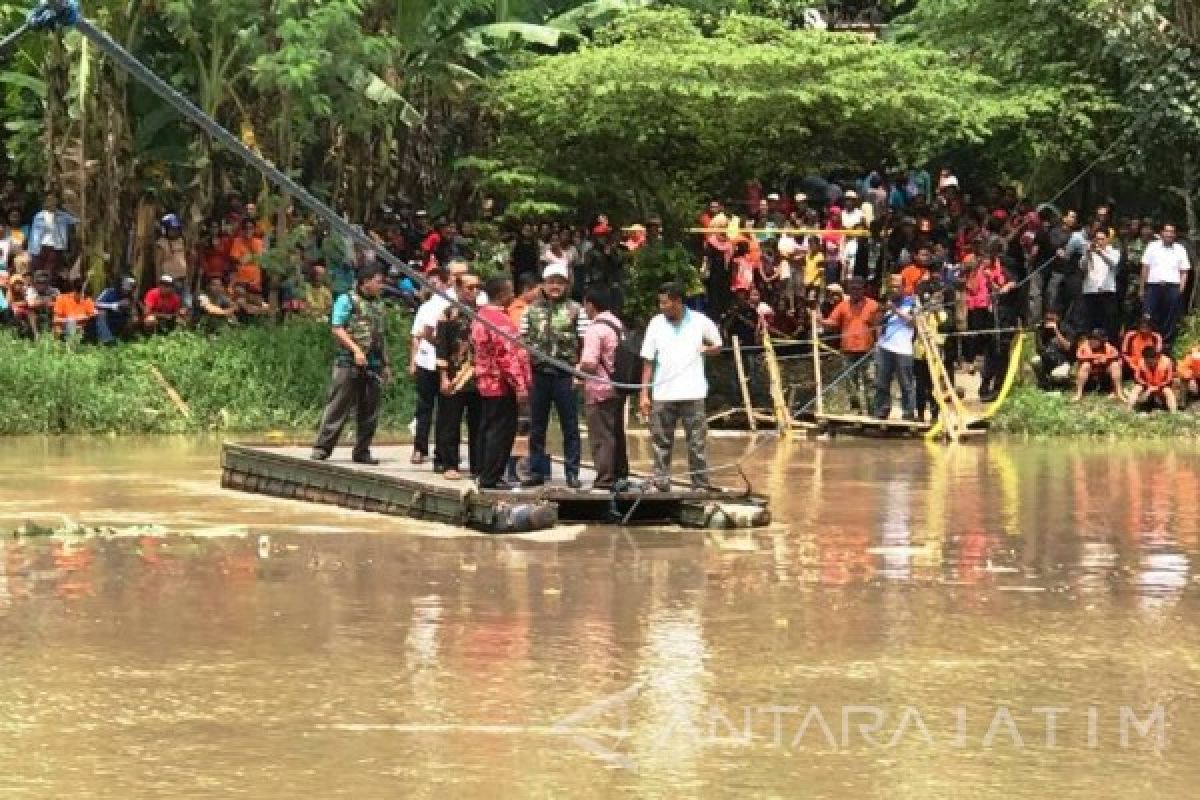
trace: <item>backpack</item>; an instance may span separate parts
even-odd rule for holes
[[[640,355],[641,339],[640,334],[631,334],[609,320],[598,320],[596,324],[602,324],[614,331],[619,339],[614,353],[613,368],[609,378],[618,384],[640,385],[642,381],[642,360]],[[615,387],[619,394],[628,396],[639,394],[640,388]]]

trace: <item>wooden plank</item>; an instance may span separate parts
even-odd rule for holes
[[[757,431],[757,423],[744,367],[739,337],[733,335],[732,339],[735,367],[740,386],[744,407],[744,411],[750,431]]]
[[[930,427],[928,423],[917,421],[911,421],[898,418],[881,419],[874,417],[862,415],[842,414],[815,414],[814,417],[819,421],[851,425],[856,425],[868,427],[922,430]]]

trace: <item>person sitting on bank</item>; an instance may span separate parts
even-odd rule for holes
[[[1200,396],[1200,343],[1195,343],[1184,357],[1179,362],[1177,371],[1181,387],[1180,407],[1185,408],[1193,401]]]
[[[52,287],[50,273],[44,270],[39,270],[33,273],[31,286],[25,291],[24,317],[30,336],[35,339],[51,331],[53,320],[53,310],[59,294],[58,289]]]
[[[698,490],[712,490],[707,465],[707,423],[705,405],[708,389],[703,357],[718,354],[723,343],[716,324],[701,312],[685,308],[683,290],[678,284],[668,283],[661,287],[658,294],[659,312],[648,325],[640,353],[643,363],[639,408],[641,415],[650,422],[654,455],[654,485],[660,491],[671,491],[671,462],[676,424],[682,421],[688,452],[690,484]]]
[[[517,430],[519,404],[527,402],[531,380],[529,358],[526,350],[517,343],[519,332],[506,311],[513,298],[512,284],[507,278],[493,277],[485,286],[489,301],[479,312],[471,327],[471,342],[474,354],[476,386],[481,397],[482,411],[480,452],[482,461],[478,481],[479,489],[506,490],[514,487],[503,479]]]
[[[338,347],[331,384],[318,435],[311,454],[312,459],[320,461],[328,459],[336,446],[351,411],[356,415],[356,435],[351,459],[359,464],[376,465],[380,462],[372,456],[370,449],[377,425],[383,386],[390,382],[392,376],[390,358],[385,339],[384,306],[381,297],[384,276],[377,267],[363,267],[356,277],[356,288],[339,296],[331,313],[332,332]]]
[[[1124,401],[1124,395],[1121,384],[1121,371],[1120,354],[1114,346],[1108,342],[1106,332],[1099,328],[1094,330],[1080,343],[1076,352],[1078,368],[1074,401],[1081,401],[1085,391],[1107,390],[1119,401]]]
[[[333,298],[326,275],[326,269],[323,264],[317,263],[312,265],[309,271],[308,280],[304,288],[304,299],[306,313],[312,317],[327,319],[332,310]]]
[[[625,333],[624,325],[611,311],[611,293],[606,289],[596,285],[585,292],[584,310],[591,322],[584,334],[580,370],[598,376],[606,380],[587,380],[584,386],[585,417],[588,425],[589,443],[596,473],[592,488],[598,490],[612,490],[617,483],[628,478],[629,470],[624,422],[626,398],[623,392],[612,385],[618,348]]]
[[[143,328],[149,333],[166,333],[174,330],[177,324],[184,316],[182,299],[177,291],[174,278],[169,275],[162,275],[157,286],[149,290],[143,300]]]
[[[262,295],[254,292],[245,283],[234,283],[232,290],[232,298],[237,309],[236,318],[240,324],[252,324],[267,317],[271,312],[271,308],[264,300]]]
[[[1140,317],[1137,327],[1133,330],[1127,331],[1122,340],[1121,351],[1125,375],[1132,378],[1141,362],[1141,354],[1148,346],[1157,351],[1163,351],[1163,338],[1154,328],[1153,318],[1149,314],[1144,314]]]
[[[1073,348],[1073,335],[1061,320],[1059,313],[1054,310],[1048,310],[1044,313],[1042,326],[1037,330],[1036,347],[1037,353],[1030,361],[1036,376],[1039,387],[1045,390],[1069,385]]]
[[[67,340],[80,335],[87,341],[96,341],[95,322],[97,311],[93,300],[83,292],[83,280],[79,278],[70,278],[66,291],[60,293],[55,300],[53,315],[54,333],[56,338]]]
[[[238,308],[237,304],[227,291],[221,279],[214,276],[208,279],[204,292],[198,296],[198,304],[199,312],[198,325],[206,331],[213,332],[238,324]]]
[[[1142,350],[1140,362],[1134,373],[1134,385],[1128,396],[1128,404],[1131,411],[1141,406],[1148,410],[1160,407],[1172,412],[1177,411],[1177,400],[1173,384],[1175,378],[1173,364],[1170,358],[1152,346],[1148,346]]]
[[[96,299],[95,304],[98,313],[96,321],[97,338],[102,345],[114,345],[117,339],[126,339],[133,335],[137,326],[136,318],[137,308],[134,296],[136,281],[132,276],[121,276],[114,286],[106,287]]]

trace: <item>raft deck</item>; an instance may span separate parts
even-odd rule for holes
[[[349,448],[341,448],[327,461],[313,461],[308,447],[226,443],[222,451],[222,486],[230,489],[397,516],[431,520],[494,532],[543,529],[560,522],[674,522],[696,528],[735,528],[768,525],[770,518],[765,499],[746,490],[697,491],[684,484],[675,484],[669,492],[659,492],[643,484],[644,476],[635,477],[630,491],[615,493],[587,488],[595,478],[595,472],[585,466],[580,476],[585,488],[569,489],[559,476],[542,487],[506,491],[480,490],[467,477],[453,482],[432,471],[431,463],[412,465],[409,445],[377,446],[372,450],[380,465],[356,464],[349,459]]]

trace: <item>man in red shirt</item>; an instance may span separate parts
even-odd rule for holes
[[[181,298],[176,289],[175,282],[171,275],[162,275],[156,287],[148,291],[143,300],[143,323],[146,331],[152,333],[168,332],[174,330],[177,322],[185,316]]]
[[[485,288],[489,303],[478,312],[479,319],[472,324],[471,340],[474,350],[476,387],[481,397],[482,406],[479,489],[507,490],[512,486],[502,479],[516,437],[518,418],[518,404],[527,401],[531,379],[528,353],[518,344],[519,331],[505,311],[513,299],[513,285],[507,278],[495,277],[488,281]],[[508,338],[497,334],[496,329],[505,332]]]
[[[1153,346],[1149,345],[1144,348],[1134,374],[1135,384],[1128,396],[1128,404],[1131,411],[1143,403],[1149,410],[1158,405],[1164,406],[1169,412],[1177,411],[1177,399],[1173,386],[1175,375],[1171,359]]]

